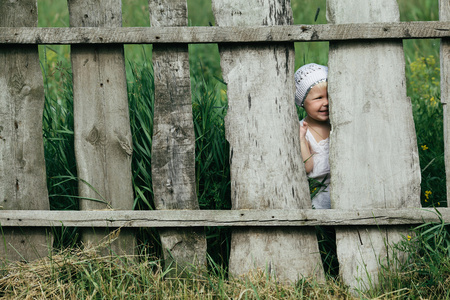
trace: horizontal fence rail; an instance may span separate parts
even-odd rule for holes
[[[206,27],[121,27],[114,28],[96,27],[46,28],[12,27],[3,27],[0,33],[0,44],[147,44],[166,43],[189,44],[204,43],[287,42],[329,41],[350,40],[395,39],[418,39],[450,37],[450,22],[436,21],[429,21],[425,22],[404,22],[382,23],[298,25],[276,26],[254,26],[232,27],[220,27],[216,26]]]
[[[0,212],[0,227],[7,227],[15,226],[34,227],[159,227],[191,227],[214,226],[232,227],[261,226],[267,227],[276,226],[311,226],[326,225],[330,226],[387,225],[415,225],[430,222],[450,222],[450,208],[433,209],[417,208],[404,209],[342,210],[341,209],[321,210],[307,209],[299,210],[171,210],[133,211],[114,211],[110,210],[88,211],[83,211],[7,210]]]

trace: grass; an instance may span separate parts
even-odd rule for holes
[[[385,267],[381,269],[379,284],[366,291],[351,291],[337,279],[329,277],[325,283],[320,283],[310,279],[303,278],[295,282],[287,283],[279,282],[274,278],[269,276],[261,269],[239,277],[229,276],[224,269],[210,258],[210,272],[188,272],[184,278],[169,278],[170,269],[165,268],[159,259],[144,252],[142,255],[125,257],[111,256],[99,256],[100,248],[107,247],[107,243],[91,248],[80,249],[75,247],[51,252],[48,257],[28,263],[15,262],[0,270],[0,297],[8,299],[138,299],[146,298],[153,299],[375,299],[448,299],[450,295],[450,229],[443,221],[436,224],[425,224],[415,229],[415,233],[405,238],[396,246],[396,250],[404,253],[404,260],[398,269]]]
[[[450,227],[441,217],[438,211],[435,212],[440,218],[440,222],[436,223],[427,223],[417,227],[395,247],[395,251],[402,253],[403,260],[398,264],[398,268],[394,270],[386,268],[381,269],[380,283],[369,293],[374,297],[380,294],[392,291],[401,291],[402,296],[399,298],[410,299],[450,299],[450,275]]]
[[[302,280],[295,284],[282,284],[267,276],[261,271],[257,271],[245,277],[227,279],[222,269],[216,268],[212,272],[201,275],[191,274],[184,278],[171,278],[167,276],[169,270],[163,268],[160,261],[152,259],[148,256],[123,258],[111,256],[102,258],[95,249],[79,250],[58,252],[45,259],[26,264],[18,263],[11,265],[8,270],[8,274],[0,278],[0,297],[11,299],[183,299],[295,299],[306,298],[310,299],[339,298],[346,297],[346,290],[333,283],[329,285],[320,285],[314,281]]]
[[[326,286],[305,279],[290,285],[280,284],[260,272],[241,278],[229,278],[226,270],[229,251],[230,229],[213,227],[206,230],[210,260],[208,274],[187,279],[164,280],[165,271],[157,257],[162,257],[157,230],[148,229],[141,230],[138,235],[140,251],[146,254],[130,260],[122,260],[116,257],[100,257],[89,249],[75,250],[79,243],[77,229],[65,228],[55,233],[55,249],[65,249],[70,246],[73,250],[62,250],[46,259],[28,264],[16,264],[2,270],[4,276],[0,281],[0,291],[5,297],[68,298],[138,298],[143,297],[162,298],[167,295],[173,298],[299,298],[328,299],[352,297],[348,290],[331,275]],[[228,150],[223,124],[227,104],[226,86],[222,83],[217,45],[190,45],[191,82],[196,145],[196,183],[199,202],[202,209],[230,209]],[[446,188],[443,157],[442,108],[440,101],[438,40],[404,40],[408,93],[413,105],[422,174],[421,202],[425,207],[446,207]],[[72,84],[68,46],[40,46],[40,57],[44,74],[46,97],[44,116],[44,132],[49,194],[52,209],[78,209],[77,178],[73,148]],[[408,254],[408,258],[399,271],[383,270],[381,283],[365,295],[370,298],[447,298],[450,285],[449,226],[442,222],[438,224],[429,224],[416,228],[415,235],[399,244],[398,249]],[[153,73],[151,65],[151,45],[125,45],[129,106],[134,149],[132,165],[135,196],[134,209],[153,209],[151,174],[151,137],[153,125]],[[436,20],[438,15],[436,0],[399,0],[402,21]],[[325,24],[325,0],[309,1],[292,1],[295,24]],[[67,1],[39,0],[39,26],[68,26]],[[328,43],[316,43],[296,43],[296,67],[309,62],[328,64]],[[149,26],[147,0],[123,0],[123,26]],[[189,0],[190,26],[207,26],[214,21],[209,2]],[[330,275],[335,271],[336,258],[331,251],[327,234],[318,231],[322,253]]]

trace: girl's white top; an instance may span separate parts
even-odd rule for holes
[[[329,186],[330,182],[330,175],[329,152],[329,138],[328,138],[319,142],[318,143],[312,134],[308,128],[306,135],[306,139],[309,143],[312,155],[313,161],[313,168],[311,172],[307,174],[308,177],[316,180],[325,186],[321,186],[319,190],[312,199],[312,204],[313,208],[318,209],[331,209],[330,192]],[[304,120],[300,121],[300,125],[303,125]]]

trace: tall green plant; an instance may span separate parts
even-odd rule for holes
[[[60,73],[61,93],[62,98],[56,99],[50,96],[46,92],[43,120],[43,125],[45,156],[47,173],[47,183],[49,191],[50,204],[52,209],[78,209],[78,200],[73,197],[77,195],[77,188],[76,177],[76,167],[74,149],[73,99],[72,86],[72,74],[62,67],[56,70]]]
[[[193,106],[194,127],[196,139],[196,183],[200,206],[206,209],[228,209],[231,207],[230,200],[228,193],[229,175],[229,165],[228,161],[229,151],[229,147],[225,137],[224,119],[226,111],[226,99],[222,98],[222,92],[212,85],[202,76],[192,78],[193,92],[192,94]]]
[[[67,63],[58,59],[57,52],[50,50],[44,53],[45,61],[41,64],[44,75],[45,101],[43,118],[44,155],[45,155],[47,178],[47,186],[49,194],[50,208],[56,210],[74,210],[78,209],[78,186],[74,147],[73,99],[72,80],[72,75],[68,68]],[[77,228],[64,228],[54,229],[54,247],[58,248],[73,245],[78,239]],[[49,59],[46,57],[48,52],[51,54]]]
[[[151,156],[153,125],[154,91],[153,71],[151,67],[145,64],[139,65],[129,62],[129,69],[132,73],[128,75],[128,93],[131,131],[132,131],[133,147],[132,169],[133,171],[133,183],[135,195],[135,201],[133,207],[136,209],[154,209],[151,173]]]
[[[435,57],[431,55],[427,57],[419,57],[409,64],[407,73],[408,81],[408,94],[411,98],[419,152],[420,163],[422,174],[422,205],[427,206],[446,206],[446,181],[444,161],[443,113],[443,108],[440,102],[440,74],[439,63]]]
[[[201,209],[231,209],[230,188],[229,145],[225,138],[224,118],[226,114],[227,105],[226,92],[226,88],[221,81],[214,78],[204,69],[202,65],[197,65],[198,69],[194,68],[194,72],[191,77],[192,94],[194,127],[196,140],[195,144],[196,160],[196,186],[199,202]],[[222,266],[226,266],[228,261],[229,252],[230,230],[226,228],[211,227],[207,229],[208,253],[214,261]]]

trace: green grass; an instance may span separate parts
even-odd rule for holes
[[[425,224],[416,229],[414,234],[403,239],[394,250],[404,252],[403,261],[398,268],[385,267],[381,269],[379,284],[366,291],[351,291],[338,280],[329,277],[324,284],[305,278],[289,283],[279,282],[260,269],[240,277],[228,276],[226,270],[210,259],[210,272],[199,272],[186,273],[184,278],[169,277],[170,269],[164,268],[160,260],[147,253],[135,257],[100,256],[98,249],[108,245],[100,245],[96,248],[79,249],[75,247],[69,249],[51,252],[48,257],[28,263],[12,263],[0,269],[0,297],[8,299],[187,299],[362,299],[448,299],[450,295],[450,229],[443,221],[436,224]]]
[[[189,273],[183,278],[172,278],[168,277],[170,269],[165,269],[161,266],[161,262],[153,259],[149,256],[135,257],[102,257],[92,248],[83,250],[63,251],[53,254],[48,258],[26,264],[20,263],[10,265],[7,274],[3,273],[0,279],[0,297],[8,299],[159,299],[297,299],[305,298],[316,299],[346,297],[347,293],[346,289],[333,283],[329,285],[320,285],[314,281],[304,280],[294,284],[282,284],[260,271],[237,278],[227,278],[225,271],[216,265],[209,273]]]

